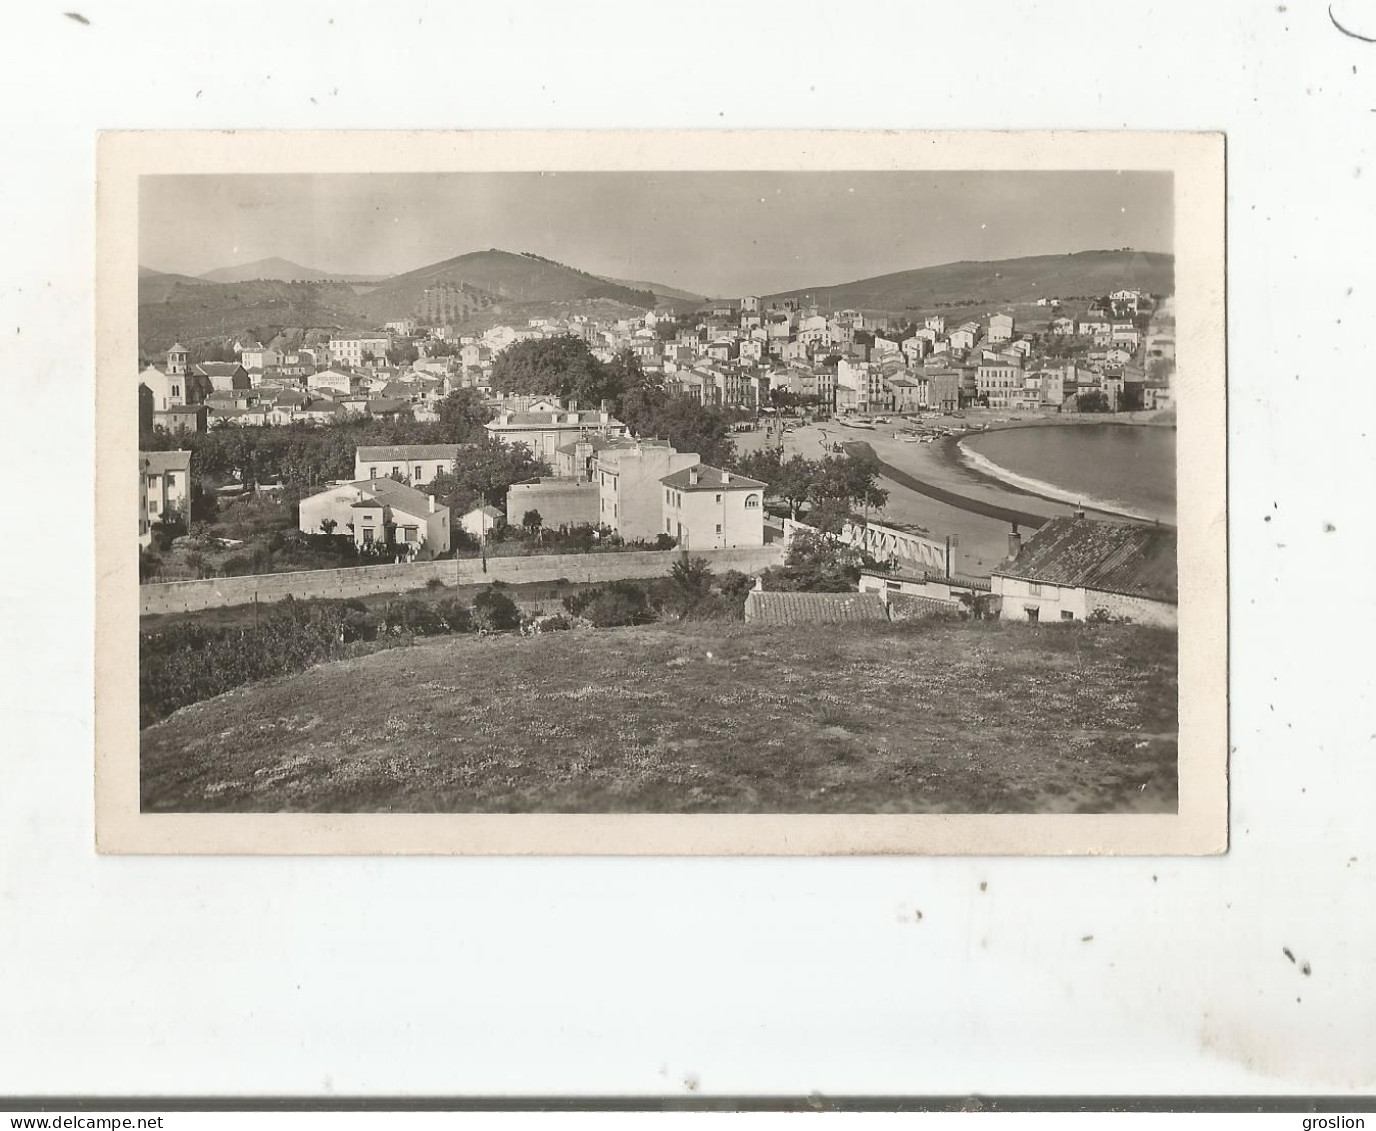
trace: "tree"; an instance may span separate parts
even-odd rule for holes
[[[542,517],[538,509],[530,509],[525,512],[522,518],[521,524],[524,529],[532,536],[536,535],[541,529],[543,522]]]
[[[822,532],[798,529],[791,537],[784,565],[766,570],[762,576],[764,589],[773,591],[786,590],[821,592],[849,592],[855,590],[861,569],[872,563],[862,551]]]
[[[332,536],[337,526],[337,521],[331,518],[328,518],[321,521],[321,530],[323,534]]]
[[[714,579],[714,574],[707,559],[702,557],[691,557],[677,562],[671,567],[670,576],[688,603],[694,603],[710,593]]]
[[[605,400],[616,400],[620,392],[613,375],[592,354],[586,340],[572,335],[518,342],[503,350],[493,365],[492,386],[502,392],[556,397],[584,405],[596,405]]]
[[[419,352],[415,344],[410,339],[398,339],[386,353],[386,358],[389,364],[396,366],[404,366],[412,364],[418,360]]]
[[[484,435],[483,425],[491,419],[491,411],[475,388],[463,388],[449,393],[438,405],[439,427],[443,430],[446,441],[456,443],[467,443]]]
[[[788,505],[791,519],[797,520],[801,506],[808,500],[812,493],[814,480],[818,472],[819,463],[795,454],[781,465],[777,480],[771,483],[774,492]]]
[[[429,492],[443,498],[455,513],[454,521],[478,502],[504,508],[506,494],[512,484],[551,474],[549,464],[535,458],[525,444],[506,445],[492,437],[486,435],[482,441],[464,452],[453,471],[437,475],[428,486]]]

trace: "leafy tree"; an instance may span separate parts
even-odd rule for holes
[[[521,524],[528,534],[533,536],[539,532],[543,523],[542,517],[538,509],[530,509],[523,514]]]
[[[858,582],[860,569],[872,563],[859,549],[846,544],[827,534],[815,531],[800,530],[793,533],[783,567],[771,567],[762,575],[764,588],[772,591],[787,590],[822,592],[848,592],[854,590]]]
[[[686,598],[695,599],[703,597],[711,591],[714,575],[707,558],[693,557],[675,562],[670,571],[670,577]]]
[[[555,338],[537,339],[516,343],[503,350],[493,365],[492,386],[501,392],[551,396],[585,405],[597,405],[603,400],[615,400],[620,392],[608,371],[592,354],[586,340],[572,335],[563,335]]]
[[[429,491],[444,499],[455,513],[452,522],[478,502],[504,508],[506,495],[511,484],[552,473],[549,465],[533,456],[525,444],[506,445],[488,435],[481,442],[464,452],[453,471],[437,475],[428,486]]]
[[[491,419],[491,412],[476,389],[466,388],[453,391],[444,398],[438,406],[439,424],[448,442],[467,443],[486,435],[482,427]]]
[[[398,339],[386,353],[386,358],[389,364],[396,366],[405,366],[413,364],[419,357],[419,352],[415,344],[410,339]]]

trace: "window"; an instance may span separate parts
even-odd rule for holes
[[[371,544],[374,540],[374,528],[366,526],[362,528],[363,540],[365,544]]]
[[[716,524],[715,531],[719,536],[722,532],[722,524]]]
[[[1062,610],[1060,616],[1062,621],[1070,621],[1074,620],[1074,612],[1067,610]]]
[[[415,465],[414,470],[414,479],[419,480],[423,477],[422,466],[420,465]]]
[[[672,523],[670,519],[666,519],[665,525],[666,529],[666,534],[672,534]]]
[[[391,474],[394,476],[398,475],[400,472],[399,466],[393,465]]]
[[[758,509],[760,505],[760,496],[752,494],[747,496],[744,505],[746,509]]]
[[[669,489],[665,489],[665,501],[666,505],[672,505],[672,493]]]
[[[722,494],[718,493],[715,497],[715,503],[720,504],[723,498]]]
[[[414,542],[418,540],[418,526],[409,525],[402,528],[403,536],[403,540],[407,542]]]
[[[156,488],[158,481],[156,475],[148,475],[148,486],[151,488]]]
[[[171,386],[171,395],[174,397],[180,396],[181,394],[179,385],[175,384]]]
[[[374,466],[369,468],[370,479],[376,480],[378,468]]]
[[[1041,583],[1035,582],[1029,582],[1029,592],[1031,596],[1041,596],[1043,593],[1043,587]]]

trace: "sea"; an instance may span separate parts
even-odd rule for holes
[[[1078,502],[1089,508],[1176,523],[1176,437],[1175,428],[1113,424],[1079,424],[1014,428],[968,437],[960,442],[962,462],[973,470],[1042,496],[1069,502]]]

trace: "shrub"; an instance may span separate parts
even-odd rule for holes
[[[601,628],[637,625],[652,623],[657,617],[650,606],[643,588],[632,583],[619,581],[594,591],[592,599],[581,612],[595,627]]]
[[[472,611],[456,598],[451,597],[440,601],[435,606],[435,612],[450,633],[467,633],[473,631],[474,626]]]
[[[225,576],[241,576],[252,572],[252,566],[248,557],[242,554],[235,554],[225,559],[220,566],[220,572]]]
[[[745,573],[735,570],[730,570],[722,576],[718,586],[721,595],[728,600],[742,602],[753,587],[753,579]]]
[[[480,631],[503,631],[518,628],[521,620],[519,610],[512,600],[493,585],[482,590],[474,599],[472,611],[473,622]]]
[[[432,577],[426,581],[426,588],[432,591],[445,588],[445,583],[442,578],[436,577]]]

